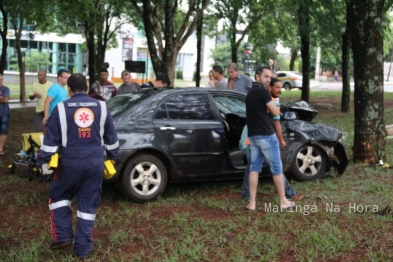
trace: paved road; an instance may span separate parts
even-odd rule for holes
[[[36,106],[36,102],[34,101],[32,101],[20,103],[19,100],[10,100],[9,105],[10,109],[19,108],[34,107]]]

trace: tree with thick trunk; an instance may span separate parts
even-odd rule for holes
[[[198,19],[206,8],[209,0],[202,0],[199,8],[196,0],[188,0],[188,10],[185,11],[184,18],[180,25],[175,24],[175,16],[178,9],[178,0],[157,0],[153,1],[147,0],[130,0],[142,20],[153,67],[156,75],[163,74],[167,74],[173,84],[175,73],[175,69],[177,57],[181,49],[191,34],[194,33],[197,25]]]
[[[0,9],[2,16],[2,27],[0,31],[0,35],[2,40],[2,50],[0,60],[0,72],[2,75],[4,71],[6,66],[6,61],[8,42],[7,38],[8,20],[8,15],[5,9],[4,8],[4,2],[2,1],[0,1]]]
[[[294,47],[290,49],[290,58],[289,69],[290,71],[294,71],[294,69],[295,61],[297,60],[299,48],[298,47]]]
[[[15,34],[15,47],[17,56],[17,60],[19,72],[20,88],[20,102],[24,101],[26,97],[25,78],[25,69],[22,52],[21,47],[21,36],[25,18],[26,13],[26,6],[27,2],[24,1],[17,4],[11,5],[8,6],[9,13],[12,20],[12,26],[14,30]],[[19,23],[17,23],[17,19],[19,19]]]
[[[350,55],[350,31],[348,19],[348,11],[349,5],[347,5],[346,20],[346,29],[344,33],[342,35],[342,95],[341,108],[341,112],[349,112],[350,110],[350,73],[349,69]]]
[[[198,87],[200,87],[201,74],[200,73],[201,62],[202,50],[202,42],[203,26],[203,22],[204,18],[203,17],[203,12],[199,18],[198,17],[196,33],[197,37],[197,53],[196,70],[196,74],[195,79],[197,88]],[[197,2],[198,7],[200,6],[201,2],[201,0],[198,0],[198,4]]]
[[[353,161],[374,164],[381,160],[386,161],[385,140],[384,101],[383,72],[383,38],[382,31],[384,8],[385,0],[350,0],[348,10],[354,65],[354,71],[355,87],[354,96],[355,130],[353,152]]]
[[[301,41],[301,48],[300,46],[302,60],[302,64],[303,84],[301,94],[301,100],[309,102],[310,96],[310,78],[309,74],[310,64],[310,8],[312,0],[305,0],[300,2],[298,13],[299,33]]]

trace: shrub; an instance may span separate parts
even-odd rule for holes
[[[176,71],[176,79],[183,79],[183,71]]]

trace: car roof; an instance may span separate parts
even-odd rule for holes
[[[168,89],[152,90],[146,90],[141,92],[147,92],[151,94],[152,95],[159,95],[166,96],[169,94],[181,93],[196,92],[205,92],[223,94],[236,94],[245,96],[245,94],[237,91],[224,89],[205,88],[191,87],[181,87],[177,88]]]

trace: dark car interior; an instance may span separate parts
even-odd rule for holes
[[[246,119],[235,114],[229,113],[225,114],[221,112],[221,114],[225,127],[226,136],[226,140],[227,146],[232,164],[237,167],[244,167],[246,164],[246,158],[245,154],[241,151],[239,147],[239,143],[243,129],[246,124]]]

